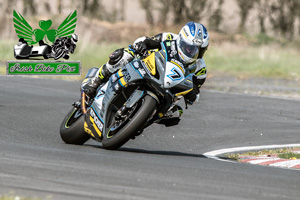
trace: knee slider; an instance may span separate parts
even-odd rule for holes
[[[107,62],[111,65],[114,65],[118,63],[118,60],[119,62],[122,58],[124,54],[124,48],[120,49],[118,49],[113,52],[109,57],[109,61]]]

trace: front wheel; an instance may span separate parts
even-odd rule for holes
[[[81,145],[85,143],[86,141],[90,139],[90,135],[86,134],[84,130],[84,116],[81,112],[79,108],[72,108],[64,119],[60,127],[60,134],[61,138],[65,143],[70,144],[74,144]]]
[[[144,127],[148,120],[156,109],[156,100],[155,100],[150,96],[146,95],[145,97],[141,99],[140,105],[134,109],[138,109],[134,112],[132,114],[121,127],[123,127],[115,133],[113,135],[111,130],[106,134],[105,134],[103,138],[102,143],[103,148],[111,150],[113,150],[117,149],[127,142],[130,138],[134,137],[139,130]]]

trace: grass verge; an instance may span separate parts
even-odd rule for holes
[[[270,156],[275,156],[284,159],[300,159],[300,153],[298,153],[300,150],[300,148],[296,147],[298,148],[290,148],[274,149],[257,151],[241,153],[239,153],[233,154],[235,153],[229,154],[224,155],[232,160],[239,161],[241,157],[246,156],[251,156],[256,157],[265,155]]]
[[[209,72],[217,72],[223,74],[246,78],[256,77],[263,78],[276,78],[294,80],[300,80],[300,66],[299,68],[300,59],[299,55],[300,51],[296,48],[290,48],[286,47],[280,48],[276,44],[264,45],[259,45],[239,44],[233,43],[225,42],[218,46],[211,44],[205,56],[205,60],[207,64]]]

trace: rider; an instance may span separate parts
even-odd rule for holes
[[[209,44],[209,35],[206,28],[201,24],[193,22],[189,22],[180,30],[179,34],[170,33],[168,32],[159,34],[151,38],[145,36],[137,39],[132,46],[135,48],[119,49],[115,50],[109,57],[109,61],[98,69],[99,68],[93,68],[89,70],[84,81],[83,82],[81,88],[88,96],[92,97],[96,95],[96,91],[100,84],[105,83],[114,72],[121,68],[134,59],[135,52],[141,55],[146,55],[148,50],[157,49],[162,49],[160,42],[171,41],[176,41],[176,47],[171,47],[168,53],[170,57],[177,56],[185,67],[187,73],[193,73],[193,82],[194,86],[192,91],[185,95],[186,98],[190,104],[196,101],[201,87],[205,81],[207,73],[206,72],[206,67],[203,56]]]

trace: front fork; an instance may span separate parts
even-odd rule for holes
[[[86,114],[87,110],[87,109],[89,106],[90,98],[83,92],[85,91],[81,91],[80,107],[81,110],[83,114]],[[76,102],[72,105],[74,105],[74,107],[79,107],[77,102]]]
[[[86,114],[86,110],[87,112],[86,107],[86,96],[83,90],[81,93],[81,110],[83,114]]]

